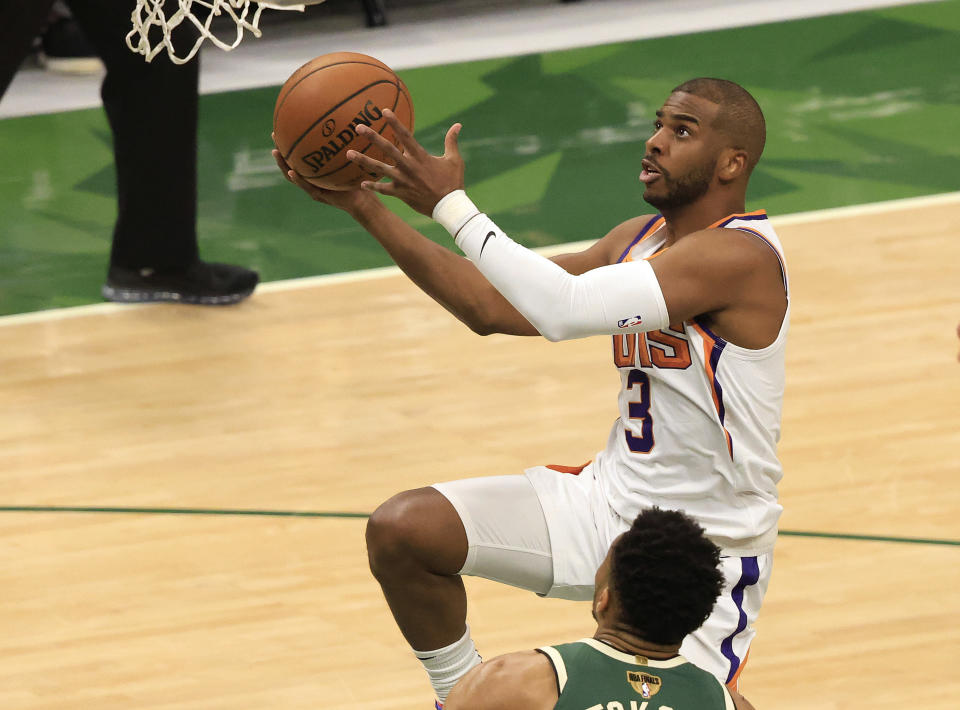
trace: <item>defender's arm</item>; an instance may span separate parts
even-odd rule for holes
[[[444,704],[444,710],[551,710],[557,702],[558,696],[556,677],[552,665],[547,657],[541,653],[531,650],[506,654],[487,661],[475,667],[453,688]]]

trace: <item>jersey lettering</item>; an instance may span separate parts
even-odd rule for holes
[[[650,413],[651,399],[649,376],[641,370],[635,369],[630,371],[627,382],[627,389],[636,394],[628,405],[630,421],[639,423],[640,435],[636,436],[627,429],[624,431],[628,448],[635,453],[649,453],[654,446],[653,425],[653,418]]]
[[[650,356],[654,366],[663,369],[685,369],[692,364],[688,342],[684,336],[682,324],[670,326],[669,330],[663,330],[647,333],[650,344]]]
[[[613,335],[614,362],[617,368],[654,367],[662,369],[685,369],[692,364],[689,346],[682,325],[670,325],[669,329],[631,334]]]

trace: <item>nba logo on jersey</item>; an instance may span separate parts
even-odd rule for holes
[[[641,315],[637,315],[624,319],[618,320],[618,328],[628,328],[641,325],[642,323],[642,319]]]
[[[636,692],[638,692],[644,699],[648,699],[655,695],[660,691],[662,682],[659,677],[646,673],[634,671],[627,671],[627,680]]]

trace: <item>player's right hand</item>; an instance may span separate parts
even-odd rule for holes
[[[446,194],[464,187],[464,162],[459,150],[458,138],[462,125],[458,123],[453,125],[446,134],[444,156],[430,155],[390,109],[383,109],[384,120],[393,130],[401,144],[402,150],[367,125],[356,126],[356,133],[366,138],[394,163],[381,162],[355,150],[347,150],[346,157],[371,173],[389,177],[389,182],[365,181],[360,185],[364,190],[397,197],[418,212],[430,217],[435,206]]]
[[[376,197],[370,193],[359,189],[343,191],[336,191],[324,189],[311,184],[294,171],[284,159],[278,149],[274,147],[272,154],[280,170],[288,181],[300,188],[316,201],[321,202],[354,213],[372,200],[376,202]]]

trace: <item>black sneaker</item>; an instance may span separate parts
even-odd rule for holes
[[[157,272],[150,268],[126,269],[111,265],[101,292],[105,300],[126,303],[159,302],[173,302],[204,305],[224,305],[236,303],[249,296],[254,290],[259,280],[258,272],[241,267],[198,260],[184,271],[170,272]]]
[[[76,22],[72,17],[63,17],[52,23],[44,32],[41,38],[42,62],[45,68],[51,71],[72,74],[96,74],[104,70],[102,62]]]

